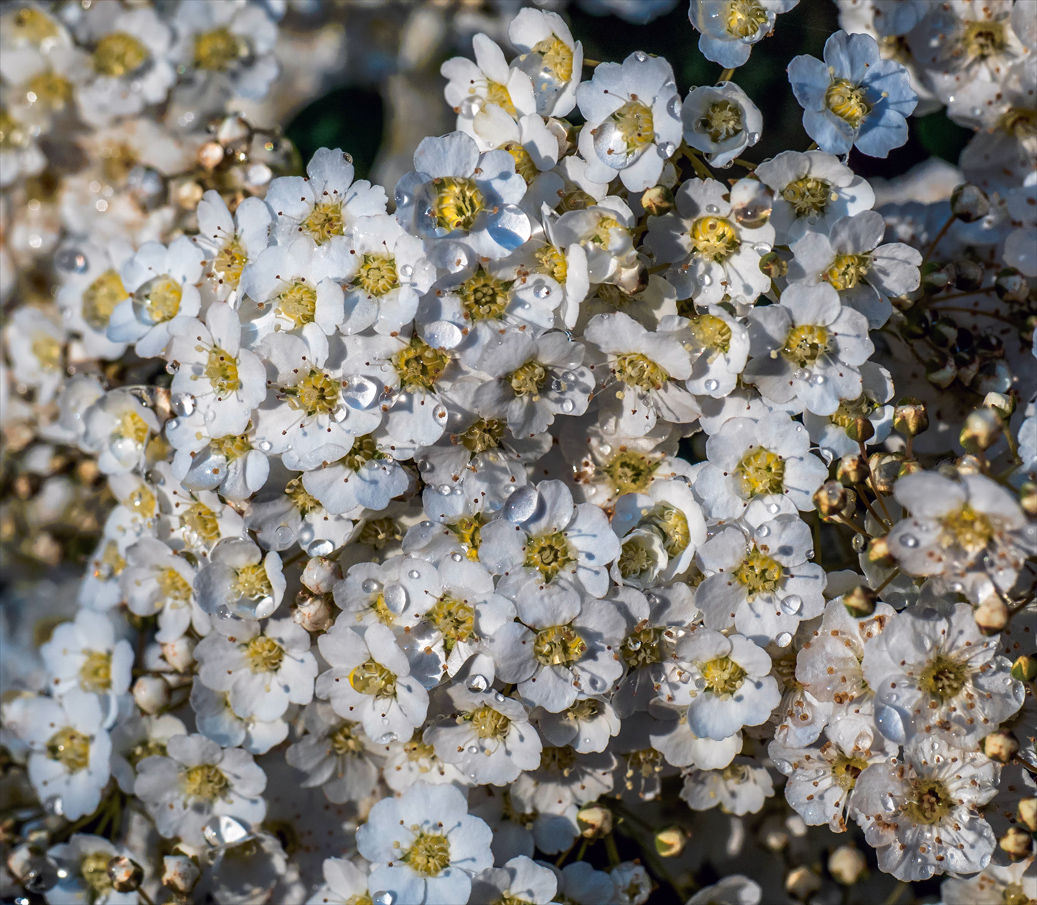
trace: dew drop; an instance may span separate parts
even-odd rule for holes
[[[473,693],[478,693],[486,690],[490,686],[487,677],[477,673],[470,676],[465,683],[467,689]]]
[[[782,648],[787,647],[791,644],[792,636],[789,632],[783,632],[777,636],[776,641],[777,646]]]
[[[902,535],[901,541],[904,546],[910,549],[916,548],[919,543],[918,539],[912,535],[908,534]]]
[[[386,607],[392,612],[396,614],[402,613],[406,607],[408,602],[408,595],[406,589],[398,583],[393,582],[385,587],[383,597]]]
[[[713,392],[717,390],[719,386],[719,382],[716,379],[710,378],[704,382],[704,388],[709,392]]]
[[[797,595],[789,595],[781,600],[780,605],[781,610],[787,615],[796,615],[801,612],[803,605],[803,599]]]

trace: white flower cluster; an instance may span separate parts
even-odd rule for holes
[[[8,298],[2,383],[5,478],[38,547],[91,484],[111,500],[103,524],[69,526],[95,543],[83,580],[5,603],[3,743],[12,794],[2,804],[7,886],[59,903],[309,902],[345,905],[644,904],[654,892],[688,904],[839,901],[840,888],[880,902],[891,883],[945,875],[944,904],[1037,900],[1035,781],[1037,524],[1037,206],[1037,33],[1024,2],[848,2],[823,56],[792,59],[788,76],[814,147],[751,163],[766,117],[733,79],[793,0],[691,0],[701,53],[727,68],[718,83],[680,91],[668,60],[637,50],[620,63],[589,61],[560,14],[527,7],[506,18],[509,53],[485,33],[441,68],[456,130],[422,140],[393,192],[356,177],[349,154],[323,148],[294,176],[285,142],[236,116],[220,117],[209,136],[190,131],[194,117],[275,89],[278,3],[182,2],[3,6],[2,203],[25,206],[9,239],[53,255],[54,297],[32,297],[28,275]],[[930,170],[871,185],[849,163],[903,146],[918,99],[979,130],[952,177]],[[60,174],[60,203],[46,197],[46,133],[69,115],[86,123],[85,163]],[[32,607],[60,622],[34,643]],[[151,115],[161,103],[180,117],[178,131]],[[5,543],[26,528],[4,520]]]

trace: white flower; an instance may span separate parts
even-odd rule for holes
[[[855,427],[859,418],[864,418],[873,426],[874,434],[866,443],[869,447],[884,443],[891,431],[894,407],[890,402],[894,392],[894,386],[889,371],[872,361],[866,361],[859,366],[863,392],[855,399],[842,400],[831,416],[819,416],[806,411],[803,418],[804,424],[823,454],[838,458],[859,453],[859,443],[849,437],[848,430]]]
[[[160,835],[166,838],[178,838],[185,846],[198,847],[205,844],[202,828],[211,816],[227,816],[257,827],[266,815],[267,803],[262,794],[268,782],[265,773],[254,761],[252,755],[239,748],[226,748],[198,734],[172,736],[166,743],[167,755],[147,757],[140,761],[134,791],[151,816]]]
[[[1030,859],[1007,866],[991,864],[978,875],[966,879],[952,878],[945,879],[941,886],[941,900],[947,905],[998,905],[1011,900],[1013,896],[1032,900],[1037,893],[1037,861]]]
[[[597,753],[606,750],[611,740],[620,730],[621,722],[611,704],[603,698],[581,694],[569,708],[556,714],[539,708],[535,713],[537,727],[544,740],[556,747],[570,746],[578,753]]]
[[[227,500],[244,500],[263,488],[269,475],[270,461],[261,449],[255,448],[256,434],[251,428],[237,435],[212,436],[202,410],[194,409],[190,415],[182,415],[165,422],[166,438],[175,450],[170,473],[187,489],[194,491],[218,491]]]
[[[120,268],[133,253],[133,248],[126,242],[122,240],[104,244],[83,243],[62,252],[71,266],[58,268],[63,278],[56,299],[69,328],[81,337],[86,354],[91,357],[117,360],[125,351],[127,343],[113,342],[106,336],[110,317],[116,306],[129,296],[119,275]]]
[[[969,604],[957,604],[946,616],[926,609],[907,611],[897,616],[892,627],[866,644],[863,665],[865,680],[876,690],[875,717],[879,730],[894,742],[904,744],[939,729],[954,739],[956,744],[970,747],[1021,708],[1025,695],[1022,684],[1010,676],[1011,661],[997,654],[997,642],[981,635]]]
[[[991,800],[997,792],[998,765],[978,752],[960,751],[938,737],[926,737],[905,749],[904,763],[871,765],[858,776],[850,811],[864,830],[867,842],[877,849],[880,868],[903,881],[925,880],[937,873],[973,873],[987,866],[995,846],[994,833],[976,809]]]
[[[390,894],[389,901],[422,902],[428,905],[446,905],[469,900],[473,875],[492,866],[493,860],[490,850],[491,830],[484,821],[469,814],[463,793],[451,786],[432,786],[418,782],[398,799],[382,799],[372,808],[367,822],[356,831],[357,849],[373,866],[368,884],[375,891],[374,900],[382,890]]]
[[[67,336],[60,321],[42,310],[34,307],[22,307],[15,311],[6,324],[4,331],[5,344],[14,370],[20,382],[35,389],[38,402],[44,405],[56,395],[64,380],[64,365]]]
[[[375,791],[379,775],[378,762],[372,745],[358,723],[342,720],[335,714],[330,705],[324,702],[312,702],[305,709],[302,720],[308,732],[286,749],[285,756],[287,763],[306,774],[299,784],[304,788],[321,787],[330,802],[339,803],[363,801]]]
[[[208,562],[195,578],[194,589],[200,606],[207,613],[220,615],[224,613],[247,619],[264,618],[273,614],[280,604],[286,588],[286,580],[283,574],[281,558],[276,552],[270,551],[264,555],[260,548],[248,540],[237,538],[225,538],[212,549]]]
[[[697,46],[705,58],[726,68],[738,68],[748,61],[753,45],[773,32],[777,15],[788,11],[797,5],[798,0],[691,0],[689,18],[693,26],[702,33]]]
[[[587,179],[608,183],[618,175],[625,187],[632,192],[641,192],[658,183],[665,159],[672,156],[681,140],[680,101],[671,66],[665,59],[637,51],[626,58],[622,64],[603,63],[595,67],[591,81],[582,83],[576,90],[577,102],[586,122],[580,132],[579,143],[580,155],[588,162]]]
[[[114,888],[107,869],[108,863],[115,857],[131,857],[131,853],[98,836],[75,833],[67,842],[56,845],[47,850],[47,857],[57,864],[57,884],[43,893],[48,905],[136,905],[138,898],[137,891],[119,891]]]
[[[271,215],[266,205],[259,198],[246,198],[237,207],[232,217],[222,196],[213,189],[205,193],[196,210],[199,233],[194,240],[204,251],[207,263],[207,276],[213,285],[218,299],[225,300],[236,296],[244,268],[268,246]]]
[[[701,811],[720,806],[727,812],[737,815],[756,813],[762,809],[767,798],[772,796],[774,791],[772,778],[766,769],[751,758],[736,757],[733,762],[722,770],[707,770],[693,769],[686,774],[680,796],[692,810]]]
[[[97,455],[97,466],[103,473],[115,475],[127,472],[140,464],[148,438],[159,431],[159,423],[154,413],[131,390],[117,389],[107,393],[90,406],[83,415],[85,430],[80,442],[82,448]]]
[[[253,718],[243,718],[238,716],[231,707],[229,694],[212,690],[200,681],[195,681],[191,689],[190,704],[194,711],[197,728],[205,736],[225,748],[241,747],[252,754],[264,754],[287,738],[289,728],[284,719],[265,721]]]
[[[683,103],[681,113],[685,140],[689,146],[704,152],[710,165],[720,168],[728,167],[746,148],[758,143],[764,120],[759,110],[740,87],[729,81],[717,83],[716,87],[704,86],[693,88]]]
[[[196,317],[200,311],[201,299],[197,285],[202,275],[203,253],[187,236],[182,236],[167,247],[157,242],[147,242],[139,248],[134,256],[123,263],[120,270],[122,284],[130,296],[117,304],[110,315],[107,337],[114,342],[134,342],[136,353],[142,357],[154,357],[162,354],[169,342],[171,330],[177,320]]]
[[[759,905],[762,893],[761,887],[754,881],[740,874],[726,876],[718,883],[699,890],[688,901],[685,905]]]
[[[499,868],[490,867],[483,870],[473,878],[471,897],[468,901],[473,905],[493,905],[508,898],[531,905],[550,905],[557,891],[557,880],[551,869],[525,856],[518,856],[509,860]]]
[[[555,12],[524,7],[508,24],[508,37],[521,54],[511,65],[525,73],[531,78],[536,104],[536,112],[543,116],[566,117],[576,105],[576,90],[582,78],[583,54],[582,43],[574,39],[568,26],[560,15]]]
[[[261,629],[259,621],[216,621],[213,631],[196,645],[194,655],[199,664],[198,679],[214,691],[228,692],[231,707],[238,716],[266,721],[276,720],[284,715],[290,703],[307,705],[313,697],[313,683],[318,671],[316,660],[310,650],[310,636],[305,630],[290,619],[269,620]]]
[[[133,651],[129,640],[117,638],[115,626],[107,615],[81,609],[72,622],[66,622],[56,627],[50,639],[40,647],[40,655],[49,673],[51,691],[59,699],[75,689],[104,696],[117,696],[125,693],[129,687],[133,660]]]
[[[325,858],[322,869],[324,884],[313,893],[307,901],[307,905],[351,905],[366,898],[370,899],[370,892],[368,882],[368,866],[355,864],[345,859],[335,858]]]
[[[176,735],[184,735],[186,730],[182,720],[169,714],[158,716],[133,716],[117,724],[113,729],[111,735],[113,750],[111,764],[113,776],[126,794],[132,794],[137,765],[147,756],[165,755],[167,740]]]
[[[266,549],[282,551],[296,545],[310,556],[326,555],[343,546],[353,532],[354,522],[346,516],[333,514],[324,508],[318,500],[307,492],[301,478],[297,477],[288,481],[281,492],[272,488],[252,499],[245,521],[246,528],[255,533],[257,541]]]
[[[388,450],[391,444],[386,436],[369,434],[354,439],[353,445],[347,454],[335,461],[324,463],[318,468],[303,474],[301,480],[306,492],[315,497],[328,512],[335,514],[350,513],[362,507],[377,511],[384,509],[392,499],[407,490],[410,482],[408,474],[399,463],[394,460]]]

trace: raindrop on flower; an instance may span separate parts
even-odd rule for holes
[[[272,449],[272,445],[269,441],[265,440],[260,440],[257,445],[259,450],[265,453],[270,451]]]
[[[82,273],[86,271],[88,267],[88,261],[85,255],[78,248],[67,248],[60,251],[55,257],[55,264],[58,269],[70,273]]]
[[[295,536],[294,532],[291,528],[282,525],[275,530],[274,535],[274,539],[276,544],[282,547],[286,547],[294,541]]]
[[[467,679],[465,684],[467,689],[473,693],[478,693],[486,690],[489,686],[489,682],[487,678],[480,674],[474,674]]]
[[[393,732],[387,732],[374,739],[374,744],[379,745],[387,745],[398,740],[398,736]]]
[[[803,604],[802,598],[797,595],[789,595],[781,600],[780,605],[781,610],[787,615],[796,615],[802,610]]]
[[[658,145],[658,152],[661,157],[668,158],[673,155],[676,146],[670,142],[664,142]]]
[[[514,491],[509,498],[503,509],[503,515],[505,519],[517,523],[526,521],[533,516],[537,509],[539,501],[539,494],[535,487],[527,486]]]
[[[326,556],[333,552],[334,548],[334,543],[328,539],[318,539],[309,544],[306,549],[306,554],[311,557]]]
[[[770,534],[771,530],[769,526],[765,524],[759,526],[756,530],[756,534],[758,537],[765,538]]]
[[[704,388],[709,392],[713,392],[717,390],[719,386],[719,382],[716,379],[710,378],[704,382]]]
[[[571,413],[574,408],[574,402],[570,399],[564,399],[561,404],[561,408],[563,412],[567,413]]]
[[[552,291],[548,285],[541,283],[536,286],[533,290],[533,295],[539,299],[546,299],[551,295]]]
[[[406,589],[398,583],[394,582],[386,586],[383,594],[383,598],[386,606],[390,611],[396,614],[402,613],[406,607],[408,602],[408,595]]]
[[[420,578],[420,571],[413,569],[408,572],[408,577],[415,580]]]
[[[171,398],[171,407],[176,414],[182,416],[189,416],[195,411],[195,397],[188,393],[174,393]]]
[[[910,549],[916,548],[919,543],[918,539],[912,535],[906,534],[902,536],[901,541],[904,546]]]
[[[707,204],[705,207],[705,211],[710,214],[719,214],[720,208],[715,204]]]
[[[460,553],[456,551],[450,554],[450,559],[455,562],[461,562],[465,557]]]
[[[218,815],[210,818],[202,827],[202,834],[208,844],[214,848],[234,846],[245,842],[253,835],[247,825],[229,815]]]
[[[777,646],[782,648],[787,647],[792,643],[792,635],[786,631],[777,636],[776,641]]]

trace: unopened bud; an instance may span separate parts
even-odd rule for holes
[[[898,476],[902,459],[898,456],[886,453],[875,453],[870,456],[868,461],[870,466],[872,487],[879,492],[886,494],[891,493]]]
[[[149,714],[155,714],[168,706],[170,699],[170,688],[168,684],[163,678],[156,676],[140,676],[133,685],[132,694],[135,702],[142,711]]]
[[[855,847],[848,845],[839,846],[829,857],[828,864],[828,871],[836,881],[845,886],[852,886],[865,876],[867,868],[867,862],[865,856]]]
[[[675,857],[681,854],[685,847],[688,838],[685,832],[677,827],[671,827],[660,831],[654,837],[655,848],[659,855],[664,858]]]
[[[983,634],[992,635],[999,633],[1007,625],[1009,618],[1008,606],[996,595],[991,595],[974,610],[974,619],[977,626]]]
[[[1017,809],[1021,823],[1032,832],[1037,832],[1037,799],[1031,795],[1021,799]]]
[[[1031,834],[1019,827],[1013,826],[1001,837],[998,844],[1011,860],[1018,861],[1026,858],[1030,855],[1032,848],[1032,841]]]
[[[211,170],[218,166],[223,160],[225,152],[223,147],[219,142],[213,141],[209,141],[200,146],[197,153],[197,159],[199,164],[206,170]]]
[[[144,872],[142,866],[126,856],[115,856],[108,862],[107,869],[108,876],[114,889],[118,892],[133,892],[139,888],[144,876]]]
[[[1006,418],[1011,416],[1014,412],[1016,408],[1016,401],[1014,395],[997,392],[989,392],[984,395],[983,406],[993,410]]]
[[[906,312],[900,329],[903,336],[907,339],[916,340],[928,336],[932,329],[932,320],[929,314],[922,308],[912,308]]]
[[[851,485],[864,483],[868,477],[868,469],[867,460],[858,454],[842,457],[837,467],[837,478],[841,483]]]
[[[761,257],[759,266],[761,271],[772,279],[776,279],[787,275],[788,267],[788,262],[777,252],[771,251]]]
[[[983,473],[984,469],[983,464],[976,456],[970,455],[965,455],[960,457],[955,461],[951,477],[956,477]]]
[[[1020,489],[1020,504],[1023,510],[1029,515],[1033,517],[1037,517],[1037,484],[1028,481],[1023,484]]]
[[[1026,682],[1033,682],[1037,677],[1037,658],[1026,655],[1022,655],[1015,660],[1011,668],[1011,675],[1014,679]]]
[[[1028,282],[1022,274],[1012,268],[1006,268],[999,272],[995,282],[995,292],[1001,300],[1011,303],[1023,303],[1028,299],[1030,290]]]
[[[917,460],[905,460],[900,465],[898,472],[898,479],[913,473],[924,470],[923,466]]]
[[[874,590],[859,584],[844,596],[843,602],[849,614],[857,618],[866,618],[874,613],[878,596]]]
[[[657,185],[646,190],[641,197],[641,204],[647,213],[657,216],[667,213],[674,208],[674,200],[673,195],[669,188],[661,185]]]
[[[999,731],[989,734],[983,739],[982,746],[983,753],[992,760],[1005,764],[1010,762],[1019,749],[1019,743],[1011,734]]]
[[[938,289],[942,289],[950,285],[954,278],[954,269],[952,264],[938,265],[934,263],[924,266],[921,272],[923,284]]]
[[[194,661],[193,653],[195,642],[190,637],[185,635],[175,641],[162,643],[162,653],[163,657],[170,667],[179,673],[186,671]]]
[[[844,429],[849,439],[858,443],[865,443],[874,437],[875,431],[873,423],[867,418],[863,416],[858,416]]]
[[[788,893],[798,899],[805,900],[820,889],[822,882],[820,876],[808,867],[798,867],[790,871],[785,880],[785,888]]]
[[[897,563],[890,550],[887,536],[873,538],[869,543],[866,554],[869,561],[882,568],[891,568]]]
[[[333,609],[328,595],[322,594],[314,594],[304,589],[298,592],[295,602],[291,609],[291,617],[295,623],[312,633],[321,633],[327,631],[333,620]]]
[[[929,420],[925,403],[915,398],[905,397],[894,407],[893,422],[893,428],[899,433],[905,436],[916,436],[927,430],[929,425]]]
[[[599,805],[591,805],[581,809],[577,813],[577,824],[581,834],[585,838],[591,839],[604,837],[612,831],[613,825],[613,816],[610,809]]]
[[[985,272],[983,266],[973,261],[960,260],[955,262],[955,285],[957,289],[967,291],[975,290],[981,287]]]
[[[929,382],[938,388],[945,389],[951,385],[957,376],[957,369],[951,359],[947,358],[933,357],[926,363],[926,377]]]
[[[312,557],[306,564],[301,579],[303,585],[315,594],[326,594],[331,592],[335,583],[342,579],[341,567],[337,561],[323,557]]]
[[[161,881],[162,885],[173,892],[186,897],[191,892],[199,877],[200,873],[191,858],[182,855],[164,856]]]
[[[173,195],[177,204],[184,210],[192,210],[197,207],[203,196],[204,190],[202,186],[193,180],[179,181],[175,186],[173,191]]]
[[[1003,423],[1001,417],[993,409],[982,407],[973,411],[967,416],[959,438],[963,448],[972,453],[984,451],[990,447],[998,440],[1002,433]]]
[[[818,511],[823,517],[832,517],[842,512],[846,507],[848,496],[848,491],[842,484],[836,481],[827,481],[814,493],[813,500]]]
[[[984,191],[975,185],[967,183],[957,186],[953,191],[951,197],[951,211],[956,218],[965,222],[973,222],[987,216],[990,210],[990,203]]]

